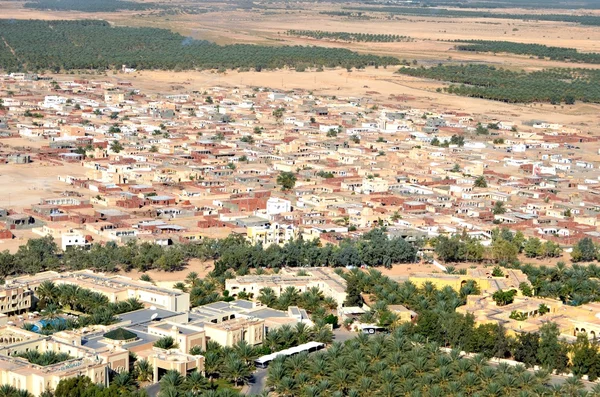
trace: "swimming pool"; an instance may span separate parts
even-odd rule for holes
[[[57,319],[47,320],[40,320],[34,323],[32,329],[30,329],[34,332],[39,333],[42,329],[48,325],[57,326],[57,325],[61,325],[66,323],[66,320],[63,318],[55,318]]]

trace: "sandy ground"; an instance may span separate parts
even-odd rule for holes
[[[515,105],[479,99],[459,97],[447,94],[434,92],[436,88],[443,87],[443,83],[394,74],[396,66],[385,69],[368,68],[362,71],[348,72],[344,69],[335,69],[322,72],[307,72],[301,73],[290,70],[283,70],[263,72],[229,72],[222,74],[211,72],[192,72],[144,71],[131,75],[108,75],[113,80],[129,80],[138,88],[159,93],[168,93],[175,86],[184,87],[180,91],[192,91],[214,86],[255,86],[286,90],[298,89],[311,90],[316,94],[344,96],[371,97],[381,103],[440,111],[449,110],[462,111],[477,115],[496,118],[500,120],[528,121],[533,119],[550,121],[567,125],[581,129],[583,133],[600,133],[600,106],[580,103],[573,106],[554,106],[546,104]],[[390,100],[390,95],[399,96],[406,96],[414,98],[406,101]]]
[[[68,184],[58,181],[58,176],[62,176],[69,175],[79,177],[85,177],[85,169],[79,164],[72,163],[60,165],[39,161],[35,161],[29,164],[0,164],[0,186],[4,189],[0,195],[0,207],[9,207],[13,209],[29,208],[31,204],[39,203],[40,198],[45,198],[58,196],[65,191],[77,190]],[[3,139],[1,144],[13,147],[22,147],[23,143],[21,139]],[[80,192],[85,195],[85,191]],[[36,145],[27,145],[31,147]]]
[[[206,277],[214,268],[214,264],[210,261],[201,261],[193,258],[188,264],[184,270],[173,272],[165,272],[153,270],[144,273],[150,276],[157,286],[171,288],[176,282],[184,282],[187,275],[191,272],[196,272],[201,280]],[[133,270],[129,272],[122,272],[117,273],[129,277],[135,280],[139,279],[143,273],[136,270]]]
[[[0,184],[3,188],[3,193],[0,194],[0,207],[7,207],[15,209],[29,208],[31,204],[38,204],[41,198],[46,198],[58,196],[63,192],[67,190],[74,190],[74,188],[58,180],[58,175],[84,176],[83,167],[73,167],[71,164],[58,166],[38,163],[23,165],[4,164],[0,166]]]

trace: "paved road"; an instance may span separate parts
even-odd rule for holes
[[[158,394],[160,390],[160,386],[159,383],[155,383],[157,384],[152,384],[146,387],[145,389],[148,394],[149,397],[156,397]]]
[[[266,385],[267,369],[256,369],[252,375],[252,378],[249,383],[248,388],[246,391],[246,395],[253,395],[260,394],[264,390]]]

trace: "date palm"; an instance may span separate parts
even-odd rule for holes
[[[234,351],[237,356],[244,361],[245,364],[248,365],[260,356],[259,355],[256,349],[245,340],[242,340],[234,345]]]
[[[61,316],[62,312],[61,308],[56,304],[50,304],[43,310],[42,314],[42,318],[46,320],[51,322],[57,319]]]
[[[18,389],[10,385],[6,384],[0,386],[0,397],[32,397],[34,396],[27,391]]]
[[[185,282],[191,285],[192,287],[196,285],[196,284],[199,280],[198,274],[197,273],[192,271],[193,272],[188,273],[188,274],[185,279]]]
[[[161,391],[164,389],[170,390],[168,389],[180,390],[184,382],[185,378],[178,371],[174,370],[168,370],[160,380]]]
[[[37,288],[35,294],[39,300],[38,302],[39,308],[45,308],[49,304],[57,302],[58,291],[54,282],[50,281],[43,281]]]
[[[141,382],[148,382],[152,381],[154,372],[153,367],[150,362],[146,359],[136,360],[135,367],[135,372],[137,376],[137,380]]]
[[[62,284],[57,286],[58,294],[58,301],[61,306],[67,308],[74,309],[74,305],[78,299],[79,286],[72,284]]]
[[[133,392],[137,390],[139,386],[137,380],[127,371],[116,374],[110,383],[112,387],[118,389],[119,393],[124,394]]]
[[[194,395],[198,395],[205,391],[210,390],[210,383],[201,373],[196,370],[190,373],[185,379],[183,386],[183,390],[191,391]]]
[[[251,373],[249,368],[242,360],[238,358],[234,355],[231,355],[225,358],[221,372],[224,378],[236,385],[244,384],[248,382]]]

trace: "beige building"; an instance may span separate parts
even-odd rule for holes
[[[346,299],[346,283],[344,279],[328,268],[310,268],[308,269],[302,269],[309,275],[303,276],[297,275],[298,269],[282,269],[278,274],[262,275],[254,275],[240,276],[233,279],[226,280],[226,288],[234,296],[241,292],[252,294],[257,298],[263,288],[270,287],[278,297],[287,287],[294,287],[300,292],[304,292],[313,287],[317,287],[322,291],[324,296],[333,298],[341,307]]]
[[[254,245],[261,243],[265,248],[273,244],[282,245],[289,241],[296,239],[298,235],[298,228],[292,225],[282,225],[275,223],[268,226],[252,226],[247,228],[246,236],[250,243]]]
[[[159,381],[163,374],[170,370],[175,370],[184,375],[196,370],[204,374],[204,357],[200,355],[199,356],[195,356],[183,353],[177,350],[164,350],[155,348],[154,353],[148,356],[147,358],[154,370],[153,377],[153,382],[156,383]]]
[[[178,346],[178,350],[184,353],[188,353],[192,347],[199,346],[204,352],[206,349],[206,333],[203,328],[189,324],[180,324],[167,321],[159,322],[159,323],[148,325],[148,334],[164,337],[171,336]]]
[[[434,284],[439,289],[449,286],[457,291],[470,280],[474,280],[482,291],[491,294],[499,290],[507,290],[516,289],[519,295],[521,294],[519,287],[521,283],[530,284],[527,277],[522,271],[514,269],[502,269],[504,274],[501,278],[492,276],[492,268],[479,267],[474,269],[467,269],[467,275],[439,273],[414,273],[409,275],[409,281],[420,287],[427,282]]]
[[[216,342],[223,346],[232,346],[243,340],[247,342],[251,345],[261,344],[265,335],[265,321],[261,319],[243,318],[237,318],[216,324],[208,323],[203,326],[206,333],[207,338]]]
[[[88,376],[95,383],[107,385],[109,371],[113,370],[119,372],[127,369],[129,365],[129,356],[127,350],[117,347],[105,347],[94,350],[81,345],[81,338],[75,333],[63,331],[51,336],[45,336],[16,327],[3,325],[0,329],[0,383],[10,385],[20,389],[25,389],[36,396],[47,390],[55,389],[60,380],[81,375]],[[49,351],[68,354],[71,358],[58,364],[43,366],[31,363],[25,359],[15,355],[32,351],[38,351],[42,353]]]
[[[467,297],[467,305],[457,308],[457,312],[473,314],[477,323],[494,323],[503,325],[509,334],[515,335],[526,332],[536,332],[544,323],[551,322],[556,323],[563,337],[574,339],[579,333],[587,334],[590,339],[596,339],[600,334],[600,303],[591,303],[579,306],[568,306],[557,300],[528,297],[516,297],[513,303],[498,307],[490,295],[472,295]],[[550,311],[544,315],[540,315],[539,310],[541,304],[546,305]]]
[[[131,298],[135,298],[146,304],[174,311],[188,311],[190,306],[188,293],[173,289],[157,287],[151,283],[138,280],[133,280],[127,277],[116,275],[106,275],[87,270],[60,273],[51,271],[9,279],[7,279],[5,284],[0,291],[0,297],[3,292],[10,296],[10,301],[7,300],[7,308],[20,307],[19,311],[31,309],[33,304],[31,296],[35,294],[38,286],[45,281],[51,281],[57,284],[73,284],[107,296],[110,302],[124,301]],[[0,312],[2,306],[0,303]]]
[[[0,290],[0,313],[8,315],[11,315],[23,313],[27,311],[32,307],[33,295],[33,291],[26,287],[17,285],[11,286],[5,284]]]

